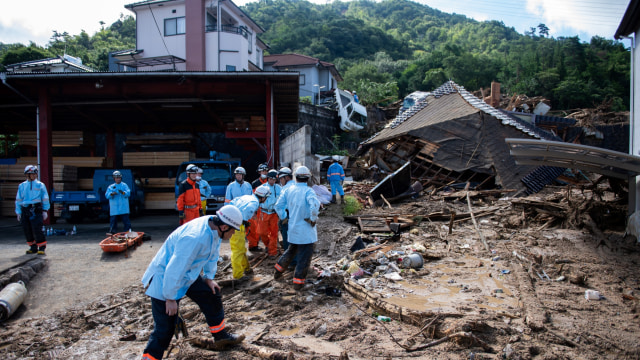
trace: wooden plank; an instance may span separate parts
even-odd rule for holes
[[[77,181],[77,167],[68,165],[54,164],[53,169],[53,180],[56,182],[73,182]],[[24,173],[24,169],[25,165],[20,164],[18,165],[0,165],[0,180],[22,182],[26,180]]]
[[[151,210],[168,210],[175,209],[175,205],[176,201],[174,192],[162,192],[160,193],[145,193],[145,208]]]
[[[145,178],[144,181],[144,186],[148,188],[173,188],[175,185],[175,178]]]
[[[53,165],[69,165],[79,167],[100,168],[107,165],[104,157],[53,157]],[[37,164],[37,157],[22,157],[17,159],[17,163],[23,166],[23,167],[29,164]]]
[[[52,147],[74,146],[78,146],[83,145],[84,141],[84,135],[82,131],[52,131]],[[18,131],[18,144],[22,146],[37,146],[37,142],[36,131]]]
[[[358,220],[362,232],[389,232],[391,231],[384,218],[363,218],[359,217]]]
[[[182,151],[184,152],[127,152],[123,153],[123,166],[127,167],[138,166],[177,166],[181,163],[191,160],[195,158],[195,154],[191,152]]]

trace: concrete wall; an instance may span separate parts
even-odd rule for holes
[[[332,110],[307,104],[299,103],[299,119],[297,124],[279,124],[279,135],[280,141],[289,136],[305,125],[311,126],[311,146],[310,150],[312,154],[317,153],[323,149],[330,149],[332,145],[331,139],[333,135],[341,133],[338,127],[339,122],[337,116],[337,112]]]
[[[319,161],[317,161],[311,150],[312,140],[313,136],[312,135],[313,131],[311,125],[305,125],[280,142],[280,162],[281,166],[288,166],[294,171],[298,166],[303,165],[307,166],[316,178],[319,178]]]

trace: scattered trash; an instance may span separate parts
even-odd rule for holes
[[[414,268],[414,269],[423,267],[423,261],[424,263],[422,256],[418,253],[413,253],[403,258],[402,265],[406,268]]]
[[[601,298],[599,291],[593,290],[586,290],[585,293],[585,299],[590,300],[600,300]]]
[[[383,277],[385,277],[387,279],[394,281],[400,281],[404,279],[398,274],[400,273],[396,272],[392,272],[390,273],[384,274]]]
[[[365,247],[365,245],[363,241],[361,236],[358,236],[356,240],[352,246],[351,245],[350,252],[354,253],[353,252],[366,248]]]
[[[391,318],[386,316],[379,315],[375,318],[378,318],[376,319],[382,322],[391,322],[392,320]]]
[[[12,283],[3,288],[0,292],[0,321],[3,321],[7,319],[15,312],[25,299],[27,295],[27,289],[23,281],[17,281],[19,282]]]
[[[503,289],[494,289],[494,293],[502,293],[504,292]]]
[[[564,281],[566,279],[565,276],[561,276],[557,278],[556,277],[555,281]]]
[[[509,274],[510,272],[510,270],[508,270],[504,269],[506,270],[501,270],[501,273],[504,274]]]
[[[333,287],[329,287],[329,286],[325,288],[325,293],[328,297],[329,296],[341,297],[341,290]]]
[[[499,256],[495,256],[497,257],[492,258],[492,261],[496,261],[500,260],[501,257]]]

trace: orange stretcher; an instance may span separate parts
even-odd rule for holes
[[[100,242],[100,246],[104,252],[122,252],[126,250],[131,247],[135,247],[142,244],[143,240],[144,232],[122,232],[120,233],[112,234]]]

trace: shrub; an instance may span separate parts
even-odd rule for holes
[[[346,195],[344,198],[344,204],[343,213],[347,216],[353,215],[354,214],[361,210],[363,206],[362,205],[354,196]]]

